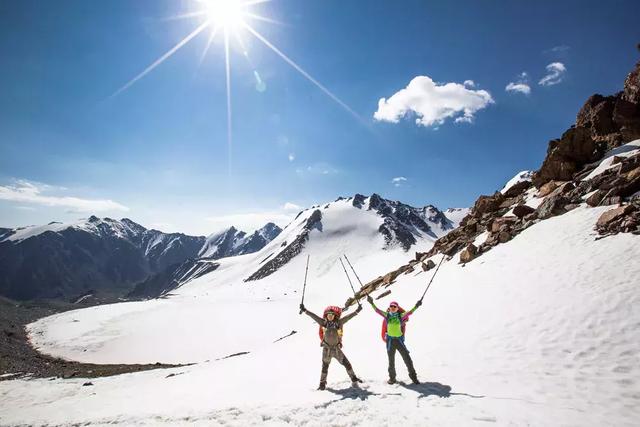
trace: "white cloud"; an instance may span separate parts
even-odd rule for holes
[[[295,154],[293,153],[289,153],[288,158],[289,161],[292,162],[295,160]]]
[[[463,83],[464,86],[467,87],[475,87],[476,85],[474,81],[472,80],[465,80]]]
[[[400,177],[396,177],[391,180],[395,187],[400,187],[403,183],[408,181],[409,180],[405,177],[401,176]]]
[[[285,210],[287,210],[291,211],[291,210],[295,211],[299,211],[303,208],[302,207],[296,204],[290,202],[286,202],[283,206],[282,208]]]
[[[0,200],[5,200],[23,203],[30,203],[53,207],[65,207],[77,212],[129,211],[129,208],[112,200],[86,199],[68,196],[50,195],[42,194],[51,192],[54,190],[67,190],[62,188],[55,188],[46,184],[36,183],[24,180],[16,180],[13,185],[0,186]]]
[[[329,164],[324,162],[319,162],[312,165],[305,167],[300,167],[296,169],[296,173],[301,176],[308,175],[333,175],[338,173],[338,170]]]
[[[565,45],[558,45],[544,51],[544,53],[562,54],[563,53],[567,52],[570,48],[569,46]]]
[[[505,88],[507,92],[523,93],[522,94],[528,95],[531,93],[531,89],[528,83],[528,75],[526,72],[522,72],[518,77],[515,82],[509,82]]]
[[[549,86],[554,85],[560,83],[563,79],[566,72],[566,68],[564,64],[559,62],[555,62],[546,66],[547,74],[537,84],[544,86]]]
[[[438,84],[427,76],[418,76],[413,78],[406,88],[400,90],[387,99],[382,97],[379,101],[378,109],[374,114],[374,120],[398,123],[400,119],[412,113],[416,115],[416,124],[427,127],[442,125],[446,119],[454,118],[456,123],[473,121],[475,113],[495,102],[488,91],[482,90],[473,90],[469,88],[471,81],[467,80],[464,84],[454,83]]]

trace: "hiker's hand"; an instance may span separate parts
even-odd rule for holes
[[[362,305],[358,304],[358,306],[356,310],[356,313],[360,312],[362,309]]]
[[[300,311],[303,312],[307,311],[306,310],[304,304],[301,303],[299,307],[300,307]]]
[[[367,301],[371,304],[373,304],[373,297],[372,299],[371,295],[367,295]]]
[[[420,307],[422,304],[422,300],[418,300],[415,306],[418,307]]]

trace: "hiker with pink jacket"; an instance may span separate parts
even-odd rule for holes
[[[414,313],[416,309],[422,305],[422,301],[420,299],[411,310],[407,311],[403,310],[396,301],[391,302],[386,312],[378,308],[374,303],[372,297],[368,295],[367,300],[378,314],[384,318],[382,326],[382,338],[386,343],[388,359],[388,370],[389,378],[388,383],[393,385],[396,381],[395,358],[396,350],[400,353],[408,370],[410,378],[414,384],[419,384],[416,372],[410,355],[405,343],[405,327],[410,315]]]

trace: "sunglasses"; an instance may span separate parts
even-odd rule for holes
[[[391,305],[388,307],[392,308],[396,308],[397,310],[398,306],[396,305]]]

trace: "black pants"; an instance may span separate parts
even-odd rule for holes
[[[396,350],[400,353],[409,373],[410,378],[414,379],[417,376],[409,352],[401,338],[397,338],[387,337],[387,350],[389,366],[388,367],[389,379],[396,380],[395,357]]]

